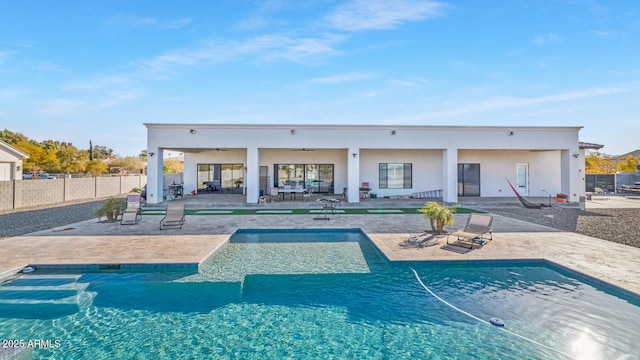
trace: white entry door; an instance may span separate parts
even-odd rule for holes
[[[0,163],[0,181],[10,181],[11,179],[11,164],[9,163]]]
[[[524,196],[528,196],[529,191],[528,182],[529,184],[528,177],[528,164],[517,164],[516,185],[517,190],[520,195]]]

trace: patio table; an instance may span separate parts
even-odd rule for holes
[[[282,195],[282,199],[284,200],[285,193],[289,193],[290,195],[290,200],[291,198],[295,199],[297,193],[302,193],[304,192],[304,188],[286,189],[282,188],[278,188],[278,193]]]

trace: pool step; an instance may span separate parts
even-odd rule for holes
[[[78,282],[82,275],[24,275],[24,276],[3,284],[0,288],[0,305],[11,306],[25,306],[30,307],[39,305],[43,305],[49,307],[53,305],[67,306],[72,305],[74,311],[84,308],[92,303],[95,293],[85,291],[89,287],[89,283]]]

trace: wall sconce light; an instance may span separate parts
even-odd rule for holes
[[[152,157],[154,156],[154,152],[149,152],[149,156]]]
[[[575,158],[578,158],[579,156],[579,154],[573,154],[574,159]]]
[[[196,130],[195,129],[191,129],[188,131],[192,134],[195,134],[196,132]]]
[[[290,131],[291,135],[295,135],[296,134],[296,130],[295,129],[291,129]]]
[[[391,135],[395,135],[396,134],[396,130],[392,130],[391,133]]]
[[[355,158],[359,155],[357,153],[352,153],[353,158]]]
[[[21,166],[18,165],[16,168],[16,171],[20,171],[21,170]]]
[[[514,134],[514,132],[513,131],[509,131],[508,134],[508,136],[513,136]]]

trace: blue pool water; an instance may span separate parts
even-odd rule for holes
[[[178,272],[104,272],[73,274],[47,273],[40,270],[0,285],[0,340],[38,340],[49,345],[33,349],[33,358],[77,359],[154,358],[177,359],[212,358],[263,359],[301,358],[396,359],[566,359],[637,359],[640,352],[640,307],[633,300],[620,297],[545,266],[411,266],[390,265],[380,256],[367,238],[359,231],[243,231],[239,232],[204,264],[198,273]],[[499,317],[507,323],[504,329],[488,324],[491,317]]]

